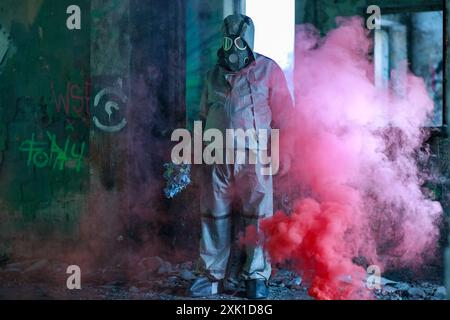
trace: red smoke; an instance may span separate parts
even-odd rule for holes
[[[436,222],[441,212],[441,205],[426,198],[421,189],[423,181],[416,161],[426,136],[422,129],[433,108],[433,102],[428,96],[424,81],[405,71],[405,87],[401,93],[390,88],[383,90],[374,86],[374,67],[369,56],[372,44],[360,18],[338,19],[338,27],[321,40],[313,26],[301,26],[297,32],[295,81],[296,121],[294,132],[290,132],[290,140],[294,137],[294,154],[291,183],[309,191],[308,196],[298,198],[291,216],[280,212],[262,223],[267,248],[273,262],[294,261],[298,270],[310,285],[309,293],[317,299],[344,299],[367,298],[369,291],[365,289],[366,270],[352,263],[353,258],[362,256],[380,268],[405,266],[412,267],[420,265],[434,250],[438,233]]]

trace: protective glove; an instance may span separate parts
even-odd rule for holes
[[[167,198],[172,198],[174,197],[188,186],[191,182],[191,166],[188,164],[180,164],[178,165],[171,162],[164,164],[165,171],[163,176],[166,181],[166,188],[164,188],[164,193]]]

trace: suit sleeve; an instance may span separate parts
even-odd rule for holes
[[[295,121],[294,105],[292,99],[284,73],[280,67],[274,62],[269,82],[269,103],[272,113],[272,127],[280,130],[280,147],[282,151],[291,154],[293,145]]]

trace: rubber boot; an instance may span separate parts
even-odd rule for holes
[[[265,280],[255,279],[251,279],[253,280],[247,280],[246,283],[246,295],[248,299],[265,299],[267,298],[269,294],[269,290],[268,288]]]
[[[207,297],[212,296],[219,293],[219,281],[213,281],[210,279],[206,277],[201,277],[197,279],[193,282],[193,283],[189,289],[188,293],[190,297]]]

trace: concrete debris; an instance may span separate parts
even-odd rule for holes
[[[395,287],[390,285],[385,285],[382,290],[383,290],[384,293],[391,294],[397,292],[398,290],[400,290]]]
[[[389,285],[394,285],[398,283],[399,282],[393,281],[392,280],[382,277],[380,279],[380,283],[382,286]]]
[[[385,300],[440,300],[445,299],[445,287],[425,282],[419,283],[414,283],[398,282],[383,278],[381,282],[381,289],[374,291],[375,295],[378,299]]]
[[[410,285],[406,283],[400,282],[399,282],[394,285],[395,287],[396,288],[401,291],[408,291],[410,287]]]
[[[153,257],[150,257],[142,259],[139,263],[139,268],[143,269],[148,272],[161,274],[165,274],[170,273],[174,271],[174,269],[171,263],[167,261],[165,261],[161,258],[157,256]]]
[[[287,287],[291,289],[297,289],[297,290],[301,288],[302,280],[302,278],[298,276],[297,276],[287,282]]]
[[[186,269],[182,269],[180,272],[180,276],[183,280],[190,281],[196,278],[196,277],[193,272],[190,271]]]
[[[139,263],[139,267],[149,272],[157,272],[161,267],[164,263],[164,260],[157,256],[153,257],[150,257],[142,259]]]
[[[446,299],[447,292],[445,287],[444,286],[440,286],[437,288],[436,289],[434,293],[435,298]]]
[[[160,266],[158,270],[158,274],[162,274],[171,273],[173,271],[171,263],[167,261],[163,261],[163,262]]]
[[[417,298],[422,299],[426,297],[427,295],[425,291],[423,289],[415,287],[413,287],[408,290],[408,294],[413,298]]]

